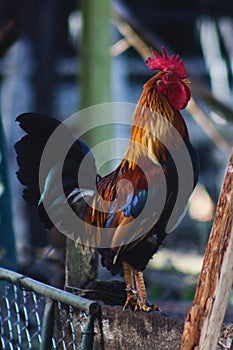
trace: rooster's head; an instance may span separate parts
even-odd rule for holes
[[[162,71],[163,74],[160,73],[156,82],[156,86],[159,92],[166,96],[169,102],[175,110],[179,110],[185,108],[187,104],[190,99],[191,95],[189,87],[186,85],[190,83],[187,77],[187,72],[182,60],[177,56],[173,55],[170,57],[168,57],[167,53],[163,47],[162,52],[162,57],[153,49],[151,49],[154,57],[150,57],[146,60],[146,64],[149,69]]]

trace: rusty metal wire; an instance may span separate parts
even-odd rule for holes
[[[0,348],[4,350],[25,350],[30,349],[35,350],[60,349],[65,350],[92,349],[93,339],[94,335],[92,317],[96,310],[96,304],[91,303],[86,299],[87,305],[91,305],[89,313],[87,307],[82,310],[83,304],[85,307],[85,299],[82,300],[76,299],[81,302],[80,308],[73,306],[74,302],[74,295],[70,293],[65,292],[65,297],[68,298],[70,294],[71,304],[58,300],[49,298],[48,295],[43,295],[43,287],[40,294],[38,291],[40,283],[34,280],[37,289],[36,293],[32,288],[26,288],[10,278],[7,280],[2,277],[0,268]],[[61,299],[64,299],[62,291],[58,290],[61,295]]]

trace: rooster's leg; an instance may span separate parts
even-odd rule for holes
[[[134,285],[134,282],[133,269],[128,263],[124,262],[122,264],[124,276],[125,281],[126,285],[127,298],[124,307],[124,309],[129,308],[135,309],[136,305],[137,305],[136,292]]]
[[[138,299],[137,304],[135,308],[135,311],[140,310],[148,312],[151,311],[155,310],[159,311],[159,309],[157,305],[149,304],[149,302],[147,300],[147,295],[142,271],[134,270],[136,286],[138,297]]]

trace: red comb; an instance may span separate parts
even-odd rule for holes
[[[166,51],[163,47],[162,50],[162,56],[161,56],[152,48],[151,48],[154,58],[150,57],[146,60],[146,64],[149,69],[154,70],[158,70],[167,71],[171,70],[176,72],[180,77],[181,78],[186,78],[187,74],[187,72],[182,60],[181,59],[180,60],[178,55],[173,55],[169,58]]]

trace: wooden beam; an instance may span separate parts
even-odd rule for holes
[[[229,150],[231,149],[231,145],[219,131],[216,126],[213,122],[198,105],[192,97],[188,104],[187,109],[187,110],[191,115],[196,122],[200,125],[202,129],[219,149],[224,152]]]
[[[194,299],[193,304],[187,316],[182,339],[181,350],[211,350],[216,349],[221,327],[227,306],[233,282],[233,189],[233,148],[232,150],[223,185],[217,206],[216,213],[213,225],[207,247],[199,280]]]
[[[97,278],[98,266],[98,255],[97,251],[88,251],[88,249],[84,250],[81,246],[76,246],[74,241],[68,238],[67,239],[66,253],[66,257],[65,286],[67,291],[72,290],[78,288],[84,288],[88,282],[93,280]]]

